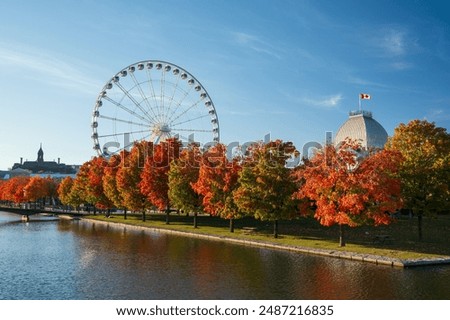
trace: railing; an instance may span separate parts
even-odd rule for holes
[[[363,116],[367,117],[372,118],[372,112],[363,110],[354,110],[356,111],[351,111],[349,112],[349,116],[363,115]]]

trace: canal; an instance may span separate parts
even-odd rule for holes
[[[450,299],[450,266],[438,266],[403,269],[345,260],[250,247],[215,241],[210,241],[146,231],[128,230],[118,227],[78,220],[59,220],[55,217],[33,216],[29,222],[21,222],[19,215],[0,212],[0,299],[215,299]]]

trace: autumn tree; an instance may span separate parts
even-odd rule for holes
[[[57,190],[58,197],[63,205],[72,205],[72,200],[70,196],[74,182],[73,178],[69,176],[66,176],[60,183]]]
[[[439,127],[425,120],[414,120],[406,124],[400,124],[394,131],[393,137],[389,139],[386,148],[390,150],[397,150],[403,155],[404,159],[400,168],[400,175],[402,187],[402,194],[405,200],[405,204],[406,208],[411,209],[418,216],[418,229],[419,239],[422,239],[422,217],[436,214],[439,210],[446,211],[450,210],[450,137],[445,128]]]
[[[273,221],[274,225],[274,229],[273,234],[276,239],[278,236],[278,220],[290,218],[296,213],[296,200],[292,198],[295,188],[295,183],[290,170],[286,166],[286,160],[296,153],[295,148],[291,142],[284,142],[280,140],[276,140],[266,144],[260,143],[253,145],[240,173],[238,181],[239,186],[233,193],[238,208],[242,211],[252,213],[255,218],[262,220]]]
[[[24,189],[30,180],[30,177],[18,176],[19,177],[14,177],[8,180],[3,187],[3,194],[4,200],[16,203],[16,204],[21,203],[26,201],[26,199]]]
[[[171,162],[179,157],[181,146],[181,142],[176,138],[171,138],[160,142],[154,147],[154,151],[152,155],[147,157],[141,176],[141,180],[139,186],[141,193],[147,197],[148,201],[155,205],[160,210],[165,210],[166,214],[166,223],[169,224],[170,204],[169,193],[168,174]]]
[[[56,195],[57,183],[53,179],[49,177],[43,178],[39,176],[34,176],[36,177],[32,177],[24,188],[24,194],[26,201],[33,201],[35,202],[41,199],[43,203],[41,204],[45,205],[45,200],[47,197],[53,200]]]
[[[303,184],[294,196],[299,199],[310,199],[315,208],[314,216],[323,226],[339,225],[340,235],[339,246],[345,246],[345,241],[343,225],[354,227],[364,224],[372,224],[376,225],[387,224],[391,222],[389,212],[394,212],[400,208],[402,204],[400,194],[400,182],[396,175],[401,158],[399,152],[389,151],[382,151],[371,155],[361,156],[361,145],[355,141],[347,139],[337,147],[329,144],[316,153],[314,157],[302,169],[297,172],[297,179],[303,179]]]
[[[91,163],[92,162],[88,161],[83,163],[80,168],[73,182],[70,193],[71,205],[75,207],[79,207],[79,206],[88,202],[88,193],[87,188],[89,177],[89,172]]]
[[[90,162],[87,185],[86,187],[87,193],[87,198],[88,202],[92,203],[96,208],[103,209],[110,209],[114,206],[112,202],[106,195],[103,188],[103,183],[104,169],[107,165],[106,159],[102,157],[94,157]]]
[[[47,197],[49,197],[49,201],[54,204],[55,199],[56,199],[58,194],[57,191],[59,185],[59,181],[50,177],[46,177],[44,182],[47,193]]]
[[[202,196],[202,204],[205,212],[215,216],[219,216],[230,220],[230,232],[234,232],[234,219],[240,218],[244,215],[243,211],[239,209],[235,203],[233,196],[233,191],[237,188],[238,174],[241,167],[236,159],[228,159],[226,146],[222,144],[217,144],[210,148],[203,153],[201,160],[198,180],[192,184],[194,191]]]
[[[198,146],[194,144],[191,144],[185,149],[181,151],[179,158],[172,161],[168,173],[168,194],[170,203],[177,209],[187,213],[194,213],[194,227],[197,228],[197,215],[201,207],[202,200],[200,195],[194,191],[192,185],[198,180],[201,157],[201,153]]]
[[[147,199],[147,197],[140,191],[139,184],[141,180],[141,175],[147,158],[153,154],[153,142],[142,141],[140,142],[136,142],[128,155],[126,153],[123,159],[122,164],[117,171],[116,176],[117,189],[120,194],[120,196],[123,200],[123,206],[128,209],[134,211],[142,211],[142,220],[146,221],[146,210],[151,204]]]
[[[103,184],[102,179],[103,175],[103,171],[107,163],[103,157],[95,157],[88,161],[87,161],[81,166],[73,185],[71,192],[73,192],[74,200],[78,197],[82,200],[94,206],[94,214],[96,213],[96,209],[110,209],[113,205],[111,201],[106,196],[103,190]]]
[[[24,194],[26,201],[32,201],[34,202],[46,196],[48,194],[47,193],[45,189],[44,182],[42,178],[38,176],[34,176],[36,177],[32,177],[24,188]]]
[[[5,201],[6,199],[5,194],[4,196],[4,191],[6,184],[7,181],[5,180],[0,180],[0,201]]]
[[[124,165],[125,158],[128,156],[128,152],[125,150],[118,154],[114,155],[110,157],[107,164],[104,169],[102,181],[103,187],[103,191],[107,198],[113,203],[115,207],[123,209],[124,213],[124,219],[127,219],[127,208],[125,207],[123,198],[117,186],[117,173],[120,167],[120,166]]]

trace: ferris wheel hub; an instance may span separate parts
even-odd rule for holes
[[[155,125],[152,131],[157,136],[166,135],[171,132],[170,126],[167,124],[164,123],[160,123]]]

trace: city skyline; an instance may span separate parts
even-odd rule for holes
[[[359,93],[369,93],[372,99],[363,101],[362,108],[373,112],[374,117],[391,136],[396,125],[415,119],[425,119],[445,128],[450,128],[450,30],[450,15],[440,2],[423,3],[414,1],[341,1],[337,2],[297,1],[262,1],[257,7],[253,1],[172,1],[104,1],[92,2],[53,1],[31,2],[2,1],[0,5],[0,28],[5,31],[0,35],[0,56],[2,99],[0,110],[0,170],[8,169],[21,158],[33,160],[41,141],[48,160],[59,159],[68,164],[81,164],[96,155],[91,138],[91,116],[98,94],[113,75],[130,64],[147,59],[160,59],[179,65],[191,73],[204,85],[214,102],[220,123],[221,140],[224,144],[262,140],[268,134],[275,139],[291,140],[299,150],[309,141],[325,142],[326,132],[335,132],[347,120],[349,111],[358,109]]]

